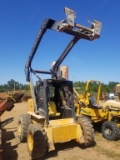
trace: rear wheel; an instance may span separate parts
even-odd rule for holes
[[[102,126],[102,136],[106,139],[111,141],[114,140],[118,140],[120,136],[120,132],[119,128],[115,122],[109,121],[107,121],[103,123]]]
[[[93,145],[94,141],[94,131],[93,126],[88,119],[87,119],[83,117],[79,117],[77,120],[78,124],[80,125],[82,129],[85,142],[85,146],[89,146]]]
[[[45,155],[47,148],[47,137],[46,133],[44,129],[41,125],[35,124],[30,124],[29,129],[28,127],[27,140],[27,144],[29,153],[32,159],[37,158],[43,157]]]
[[[18,125],[18,135],[21,142],[26,142],[27,138],[27,131],[29,126],[31,122],[31,120],[28,114],[24,114],[19,116]]]
[[[92,125],[93,122],[89,116],[84,115],[80,115],[80,118],[86,118]]]

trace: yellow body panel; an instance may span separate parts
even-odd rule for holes
[[[61,126],[53,127],[53,139],[54,143],[63,142],[69,141],[73,139],[77,139],[79,136],[82,138],[82,133],[81,136],[79,135],[78,137],[78,130],[77,132],[78,128],[80,128],[78,124],[77,125],[75,124],[70,124],[72,125],[67,125]]]
[[[74,119],[72,118],[65,118],[67,119],[63,119],[51,120],[49,122],[49,126],[52,127],[64,125],[73,124],[74,123]]]
[[[49,115],[52,117],[56,116],[60,116],[60,114],[61,113],[57,112],[55,103],[52,101],[51,100],[48,104]],[[28,112],[34,112],[34,102],[32,98],[28,100],[28,109],[27,107]]]
[[[108,100],[102,104],[102,106],[104,110],[108,108],[106,107],[109,106],[109,109],[113,110],[120,111],[120,102],[118,102],[115,100]]]
[[[60,114],[61,113],[57,112],[56,105],[54,101],[52,101],[48,102],[48,104],[49,116],[52,117],[56,116],[60,116]]]
[[[103,121],[101,120],[106,120],[110,121],[113,116],[120,117],[120,111],[116,111],[116,110],[109,111],[106,109],[104,110],[103,108],[101,109],[85,108],[81,108],[81,112],[79,112],[83,115],[85,115],[91,117],[91,118],[94,122]]]
[[[108,112],[106,112],[101,109],[85,108],[81,108],[81,112],[79,112],[83,115],[85,115],[91,117],[91,119],[95,122],[103,120],[101,119],[106,119],[108,116]]]
[[[46,131],[48,139],[49,151],[53,150],[55,149],[54,145],[55,143],[59,143],[66,142],[71,140],[75,140],[79,143],[85,143],[85,141],[83,135],[82,130],[79,124],[75,123],[73,118],[60,119],[50,120],[49,119],[49,124],[47,128],[46,126],[45,119],[43,119],[40,115],[36,115],[34,111],[34,104],[33,99],[29,99],[28,102],[28,113],[31,117],[32,123],[34,123],[43,124],[44,126],[45,131]],[[49,103],[51,102],[48,103],[49,116],[55,117],[60,115],[59,112],[57,112],[55,104],[53,102]]]
[[[120,129],[120,124],[117,123],[117,125]]]
[[[32,112],[34,112],[34,103],[32,98],[30,99],[28,99],[28,104],[27,111]]]
[[[48,127],[49,128],[45,128],[46,133],[47,133],[49,145],[49,151],[53,150],[55,149],[54,144],[57,143],[61,143],[66,142],[71,140],[75,140],[79,143],[85,143],[84,138],[82,134],[82,130],[79,124],[77,124],[73,122],[73,118],[69,118],[67,119],[51,120],[48,122],[50,123]]]

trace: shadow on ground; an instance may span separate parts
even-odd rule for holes
[[[3,160],[18,160],[18,157],[17,148],[19,144],[17,142],[17,144],[12,142],[12,143],[11,145],[11,141],[12,139],[16,139],[15,137],[15,133],[17,129],[16,127],[10,128],[4,128],[4,126],[13,121],[13,118],[9,118],[5,120],[2,123],[2,128],[3,126],[2,133],[2,138],[3,154]],[[63,143],[61,143],[55,144],[55,150],[47,153],[46,154],[43,158],[35,159],[38,160],[45,160],[50,158],[54,158],[58,156],[58,152],[63,151],[71,150],[71,152],[74,147],[78,147],[83,150],[87,148],[87,147],[84,146],[86,145],[79,144],[75,141],[74,140],[69,142]],[[101,127],[98,125],[97,124],[95,131],[97,128],[97,131],[101,131]],[[95,147],[96,145],[95,141],[92,146],[89,147]],[[30,160],[30,158],[28,159]],[[25,160],[27,160],[26,158]]]
[[[5,119],[5,120],[1,122],[1,127],[3,127],[9,123],[11,123],[14,119],[12,116],[11,118]]]
[[[93,125],[95,132],[97,132],[101,133],[101,131],[102,123],[94,123]]]
[[[48,159],[52,157],[57,157],[58,156],[58,152],[60,151],[64,151],[71,150],[71,152],[74,147],[78,147],[83,150],[87,148],[89,148],[84,145],[80,144],[79,144],[75,141],[73,140],[69,142],[55,144],[55,150],[47,153],[46,154],[42,159],[40,158],[35,160],[43,160]],[[96,145],[95,141],[92,146],[89,147],[94,147]]]
[[[3,155],[3,160],[17,160],[18,155],[16,150],[17,148],[17,143],[16,145],[12,145],[10,141],[10,140],[15,138],[14,133],[16,131],[16,127],[14,130],[14,128],[10,128],[13,130],[9,131],[5,130],[7,129],[2,129],[2,141]]]
[[[9,118],[1,122],[1,126],[2,130],[1,128],[2,140],[2,147],[3,151],[2,154],[3,160],[17,160],[18,155],[16,149],[17,149],[17,145],[15,145],[13,144],[12,146],[11,141],[12,139],[16,139],[15,138],[14,132],[16,132],[16,127],[11,128],[5,127],[7,128],[3,128],[8,124],[10,123],[15,119],[12,117],[10,118]]]

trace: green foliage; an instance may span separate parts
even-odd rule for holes
[[[83,82],[77,81],[79,82],[74,82],[73,86],[77,89],[78,93],[81,93],[85,91],[85,87],[86,83],[82,81]]]
[[[109,92],[113,92],[114,94],[115,86],[120,82],[114,82],[110,81],[108,84],[108,87],[112,90]]]
[[[3,92],[17,90],[30,90],[30,88],[29,84],[23,84],[16,81],[12,79],[8,81],[7,84],[1,85],[0,86],[0,92]],[[108,93],[112,92],[113,93],[114,93],[114,89],[116,85],[117,84],[120,82],[113,82],[111,81],[107,84],[102,83],[101,88],[101,92]],[[76,81],[78,82],[74,82],[73,86],[77,89],[78,93],[84,93],[86,84],[86,82],[80,81]],[[97,92],[98,87],[96,83],[90,83],[89,92]]]
[[[1,85],[0,86],[0,92],[12,91],[19,90],[30,90],[29,84],[24,84],[24,85],[12,79],[8,81],[7,84]]]
[[[101,83],[101,92],[108,93],[112,92],[113,93],[114,93],[114,89],[116,85],[117,84],[120,82],[113,82],[111,81],[107,84]],[[79,82],[74,82],[74,84],[73,84],[76,89],[77,89],[78,93],[81,93],[85,91],[85,87],[87,82],[83,82],[77,81]],[[92,83],[90,83],[89,90],[89,92],[97,92],[98,90],[98,84],[94,82]]]

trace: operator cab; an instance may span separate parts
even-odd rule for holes
[[[49,117],[49,119],[66,118],[73,118],[74,116],[74,108],[73,87],[73,83],[70,81],[62,80],[46,79],[48,80],[43,80],[43,83],[39,83],[39,81],[37,81],[35,91],[36,97],[37,109],[39,114],[45,117]]]

